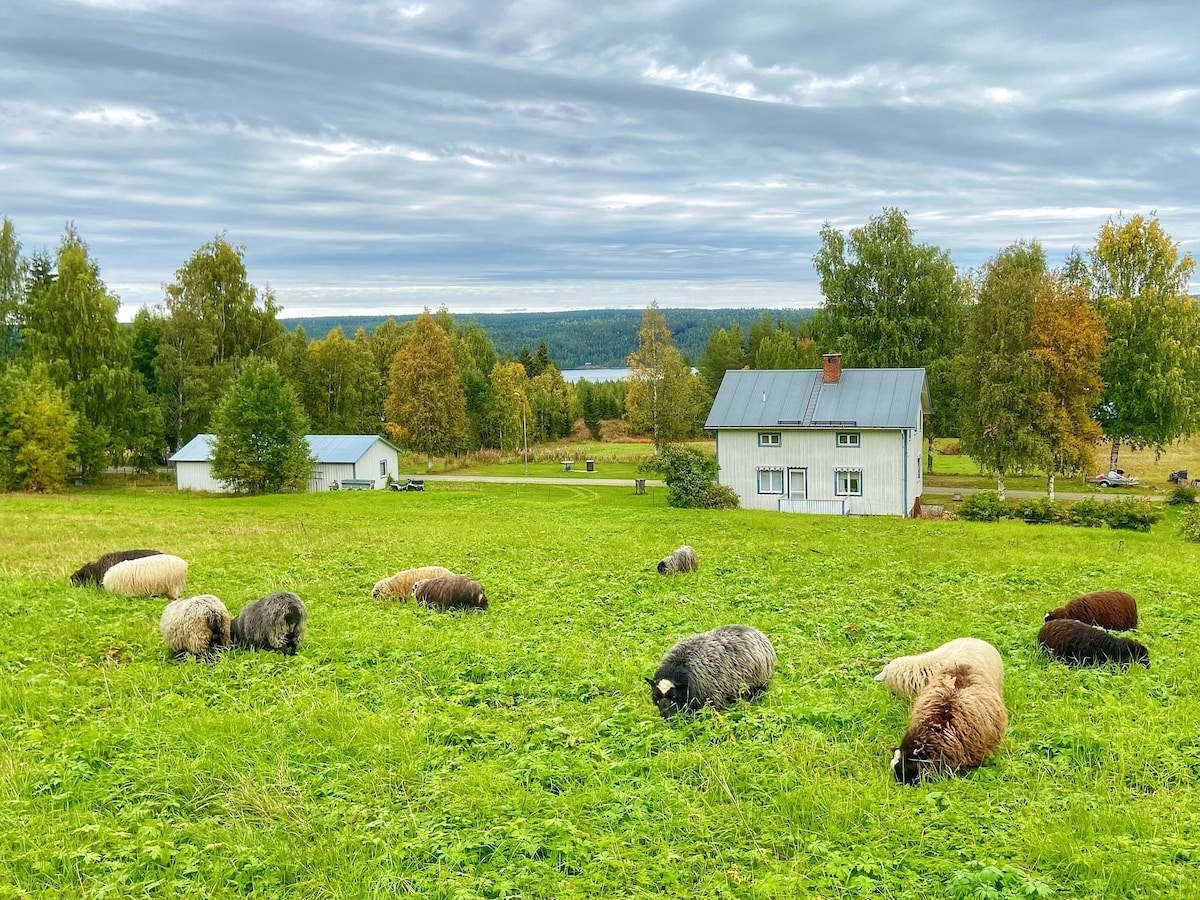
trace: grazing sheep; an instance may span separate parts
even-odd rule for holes
[[[658,574],[675,574],[696,571],[698,567],[697,557],[693,548],[688,545],[682,545],[660,561],[657,566]]]
[[[441,566],[425,566],[403,570],[388,578],[378,581],[372,589],[372,597],[378,600],[390,596],[397,596],[404,600],[411,596],[414,585],[420,580],[452,575],[451,571]]]
[[[1068,665],[1099,665],[1112,661],[1124,667],[1134,662],[1139,662],[1149,668],[1150,662],[1147,648],[1139,642],[1113,635],[1102,629],[1079,621],[1067,619],[1053,619],[1044,624],[1038,633],[1038,644],[1049,654]]]
[[[93,584],[100,585],[106,573],[111,567],[120,562],[156,555],[161,555],[161,551],[150,549],[133,549],[113,552],[101,556],[97,561],[87,563],[70,576],[71,584],[78,585]]]
[[[419,580],[413,587],[413,595],[418,603],[440,609],[488,609],[488,603],[483,587],[479,581],[465,576],[454,574]]]
[[[187,580],[188,563],[180,557],[166,554],[156,555],[120,562],[108,569],[102,580],[104,590],[114,594],[130,597],[164,595],[174,600],[181,597]]]
[[[1002,659],[994,646],[981,639],[966,637],[952,640],[932,650],[922,654],[900,657],[891,661],[874,677],[875,681],[885,682],[895,695],[912,698],[919,694],[937,671],[953,663],[960,662],[971,663],[993,678],[998,688],[1003,689],[1004,672]]]
[[[680,711],[695,712],[707,704],[720,709],[740,698],[752,699],[764,690],[774,674],[776,655],[772,644],[763,633],[747,625],[733,624],[683,638],[667,651],[652,678],[645,679],[651,688],[653,701],[664,719]]]
[[[230,635],[233,643],[243,647],[276,650],[288,655],[294,655],[306,632],[307,613],[305,605],[294,592],[277,592],[255,600],[245,606],[231,624]]]
[[[1058,620],[1074,620],[1116,631],[1133,630],[1137,629],[1137,609],[1136,602],[1132,596],[1122,591],[1112,590],[1094,592],[1077,597],[1066,604],[1046,614],[1045,621]]]
[[[894,749],[892,768],[897,781],[913,785],[931,771],[957,772],[978,766],[999,747],[1007,726],[1007,713],[1000,691],[992,677],[971,663],[953,663],[937,672],[915,700],[910,718],[910,724],[899,747]]]
[[[187,598],[173,600],[164,610],[160,619],[160,629],[165,642],[174,650],[177,659],[190,655],[198,657],[208,657],[230,643],[230,616],[224,604],[214,595],[204,594]]]

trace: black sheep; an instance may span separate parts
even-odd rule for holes
[[[1076,620],[1064,619],[1052,619],[1043,625],[1038,636],[1038,644],[1052,656],[1068,665],[1100,665],[1111,661],[1125,667],[1136,661],[1150,668],[1148,649],[1139,642],[1113,635],[1104,630]]]
[[[94,584],[98,585],[102,584],[104,576],[111,567],[120,562],[157,555],[161,555],[162,551],[151,549],[133,549],[112,552],[104,555],[97,560],[86,564],[70,576],[71,584],[77,585]]]

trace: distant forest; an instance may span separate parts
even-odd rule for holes
[[[642,317],[641,309],[609,309],[603,310],[547,312],[451,314],[457,323],[476,322],[485,329],[499,354],[516,356],[524,346],[534,352],[543,339],[551,357],[562,370],[587,366],[624,367],[628,356],[635,348]],[[795,324],[812,318],[816,309],[795,310],[726,308],[722,309],[662,309],[676,346],[693,364],[704,354],[709,336],[716,330],[736,323],[748,334],[751,323],[768,313],[774,320]],[[340,326],[349,340],[360,326],[369,334],[389,316],[383,315],[369,316],[334,316],[280,319],[281,324],[291,332],[300,324],[310,339],[323,339],[334,327]],[[398,324],[417,318],[412,316],[394,316]]]

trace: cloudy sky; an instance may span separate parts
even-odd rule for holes
[[[1145,3],[1029,0],[812,4],[793,0],[205,0],[4,0],[0,5],[0,214],[11,218],[26,252],[55,246],[68,219],[75,222],[129,318],[139,305],[153,304],[192,252],[219,232],[245,249],[250,279],[273,288],[287,315],[412,311],[445,303],[453,313],[608,306],[802,306],[820,303],[812,261],[824,221],[846,231],[891,205],[906,210],[919,240],[944,247],[960,267],[977,266],[1015,239],[1038,238],[1056,263],[1075,245],[1086,250],[1109,215],[1155,212],[1182,247],[1200,257],[1200,19],[1192,0]]]

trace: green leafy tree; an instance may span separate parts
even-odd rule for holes
[[[382,396],[386,395],[390,382],[390,370],[393,359],[405,340],[405,334],[393,317],[388,317],[385,321],[373,330],[367,340],[374,360]]]
[[[655,302],[643,312],[638,348],[627,358],[631,371],[626,399],[626,413],[633,433],[648,433],[653,437],[656,448],[693,437],[698,431],[697,421],[706,399],[704,383],[694,375],[673,344],[662,313]]]
[[[492,419],[493,409],[490,376],[499,359],[497,352],[486,330],[473,321],[463,328],[456,328],[449,336],[464,394],[467,419],[467,445],[477,447],[498,446],[499,434]]]
[[[213,418],[214,445],[212,467],[213,475],[240,492],[263,493],[305,489],[316,462],[305,438],[308,422],[296,393],[285,381],[273,361],[252,357],[245,361],[242,370],[222,400]]]
[[[1032,312],[1030,342],[1033,352],[1043,365],[1042,389],[1035,397],[1035,430],[1039,432],[1048,449],[1047,494],[1053,502],[1056,474],[1072,474],[1093,466],[1093,447],[1101,438],[1101,429],[1090,415],[1103,387],[1099,374],[1099,360],[1105,344],[1104,318],[1093,306],[1084,286],[1070,283],[1061,273],[1044,275]]]
[[[843,364],[852,367],[925,367],[933,399],[953,390],[939,382],[950,369],[944,362],[957,354],[962,333],[967,287],[958,276],[948,252],[930,244],[918,244],[903,212],[889,207],[861,228],[851,229],[848,239],[827,223],[820,231],[822,246],[814,258],[825,303],[814,327],[818,345],[843,355]],[[928,467],[931,472],[933,439],[945,430],[934,403],[935,415],[926,422]]]
[[[1200,425],[1200,309],[1187,292],[1196,263],[1190,254],[1182,254],[1156,218],[1147,219],[1139,215],[1125,221],[1107,220],[1090,255],[1090,285],[1099,310],[1104,315],[1108,338],[1100,363],[1100,375],[1105,385],[1096,414],[1106,437],[1111,441],[1110,468],[1116,469],[1122,442],[1136,449],[1148,446],[1160,451],[1169,444],[1194,434]]]
[[[778,327],[771,334],[763,338],[758,347],[754,362],[754,369],[796,369],[801,367],[801,351],[796,337],[787,327]]]
[[[249,282],[244,262],[245,248],[231,245],[222,234],[197,249],[165,288],[165,320],[156,363],[168,414],[169,438],[176,448],[208,427],[214,409],[233,379],[238,362],[252,355],[269,355],[269,349],[283,331],[277,320],[278,306],[269,287],[261,292]]]
[[[431,468],[433,455],[457,453],[463,448],[467,433],[466,402],[448,336],[426,309],[416,320],[407,342],[397,353],[391,367],[390,391],[385,404],[386,418],[393,434],[402,446],[426,454]]]
[[[18,345],[20,314],[24,300],[26,262],[21,255],[21,246],[11,221],[6,215],[0,221],[0,366],[8,363],[15,357]]]
[[[530,442],[554,441],[570,434],[571,429],[569,389],[557,367],[551,362],[536,376],[526,381],[526,394],[529,405]]]
[[[158,415],[141,376],[133,369],[131,332],[117,322],[118,299],[105,286],[82,238],[69,223],[49,271],[39,264],[37,277],[31,284],[24,304],[23,352],[32,364],[41,364],[67,397],[77,415],[76,449],[83,474],[93,476],[107,463],[124,463],[128,451],[152,455],[161,431]]]
[[[339,326],[328,333],[324,340],[311,342],[308,347],[309,357],[308,376],[314,402],[308,408],[312,426],[317,433],[349,434],[376,433],[382,420],[382,396],[379,391],[378,376],[373,357],[364,335],[348,342]]]
[[[998,474],[998,495],[1004,500],[1006,474],[1020,467],[1045,463],[1048,453],[1044,438],[1037,429],[1037,395],[1043,388],[1043,367],[1030,343],[1033,308],[1046,270],[1044,253],[1038,243],[1019,242],[1008,247],[986,265],[977,303],[973,310],[959,370],[962,447],[969,455]]]
[[[729,329],[721,328],[711,333],[708,339],[705,352],[699,360],[698,368],[708,387],[710,394],[715,396],[727,371],[742,369],[747,363],[743,334],[740,325],[733,323]]]
[[[76,418],[62,392],[42,365],[36,365],[25,375],[12,366],[0,376],[0,477],[7,488],[43,492],[57,490],[65,484],[74,450]]]
[[[489,383],[490,389],[488,426],[487,432],[494,437],[496,445],[502,449],[521,447],[524,439],[522,413],[526,413],[524,427],[528,428],[529,408],[523,405],[527,402],[526,388],[527,382],[524,366],[518,362],[496,362],[490,374]]]

